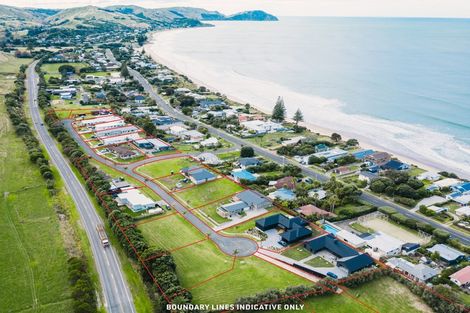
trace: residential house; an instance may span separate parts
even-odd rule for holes
[[[321,189],[313,189],[308,192],[308,196],[311,197],[319,199],[317,200],[321,200],[327,197],[327,192],[325,190]]]
[[[191,170],[185,173],[185,174],[194,184],[198,185],[207,182],[215,180],[218,177],[206,169],[200,168],[201,169],[197,169]]]
[[[286,244],[290,244],[302,240],[312,235],[312,231],[305,227],[309,224],[306,221],[299,217],[288,218],[288,217],[282,214],[276,214],[267,217],[256,220],[255,224],[258,229],[265,231],[272,229],[278,228],[284,231],[281,235],[281,241],[285,242]]]
[[[369,184],[375,179],[379,177],[380,176],[376,173],[374,173],[367,171],[361,171],[359,174],[358,179],[364,181],[366,181],[368,185]]]
[[[292,190],[284,188],[281,188],[269,194],[269,198],[273,199],[278,199],[284,201],[289,201],[297,199],[295,194]]]
[[[362,247],[366,245],[366,241],[364,239],[357,235],[344,229],[341,229],[334,234],[337,238],[338,238],[342,240],[352,246],[356,248],[358,248]]]
[[[114,145],[122,143],[130,142],[141,138],[139,134],[137,133],[128,133],[130,134],[125,134],[116,136],[106,137],[102,138],[101,141],[104,146]]]
[[[145,96],[141,95],[136,95],[134,98],[134,102],[137,104],[143,104],[145,101]]]
[[[202,146],[205,147],[214,147],[218,145],[218,139],[214,137],[210,137],[210,138],[204,140],[198,143]]]
[[[221,216],[225,218],[230,218],[236,215],[243,214],[244,210],[248,208],[248,206],[245,202],[241,201],[236,201],[238,202],[233,202],[225,204],[217,208],[217,213]]]
[[[117,158],[125,160],[133,158],[137,156],[138,154],[137,152],[127,147],[123,146],[110,146],[106,148],[108,149],[107,150]]]
[[[312,154],[318,158],[326,158],[327,162],[331,162],[335,161],[335,160],[348,155],[348,152],[344,150],[336,148],[325,151]]]
[[[321,143],[316,145],[315,144],[314,149],[315,153],[325,152],[329,150],[330,150],[329,146],[323,143]]]
[[[284,128],[281,124],[270,121],[257,120],[253,120],[251,121],[241,122],[240,125],[242,126],[250,132],[254,133],[255,134],[264,134],[268,133],[281,131],[285,129]]]
[[[470,206],[465,206],[461,207],[456,210],[455,211],[456,215],[458,215],[460,217],[466,217],[470,216]]]
[[[311,204],[310,204],[299,207],[297,210],[300,214],[306,217],[314,215],[325,217],[333,217],[337,216],[337,215],[333,213],[319,208]]]
[[[118,120],[116,120],[108,122],[99,123],[94,125],[89,128],[91,128],[96,132],[100,132],[111,129],[117,128],[121,128],[125,126],[126,124],[124,120],[120,119]]]
[[[390,160],[390,161],[380,166],[384,170],[390,170],[401,171],[409,169],[409,165],[397,160]]]
[[[368,149],[364,150],[362,150],[354,152],[353,152],[350,154],[356,158],[356,159],[361,160],[361,161],[366,159],[366,157],[373,154],[374,152],[374,150]]]
[[[439,255],[440,259],[449,264],[449,265],[453,265],[458,263],[465,258],[465,254],[462,252],[446,245],[444,244],[437,244],[432,247],[427,249],[430,253],[435,253],[436,251]]]
[[[188,130],[182,134],[182,136],[186,142],[191,143],[196,143],[200,142],[205,139],[204,138],[205,135],[196,130]]]
[[[139,130],[136,126],[132,125],[127,125],[129,126],[118,127],[114,127],[103,129],[104,130],[95,131],[95,136],[99,138],[124,134],[138,132]]]
[[[85,119],[81,120],[78,124],[81,126],[92,126],[101,123],[117,121],[122,120],[120,117],[112,115],[105,115],[107,116],[102,116],[94,118]]]
[[[256,181],[257,179],[257,177],[253,174],[245,169],[237,169],[233,171],[232,170],[231,175],[235,181],[240,182],[243,180],[250,181]]]
[[[456,272],[449,276],[450,280],[458,286],[461,287],[469,287],[470,285],[470,266],[467,266],[462,269]]]
[[[237,164],[240,168],[245,169],[248,167],[253,166],[257,166],[261,164],[261,162],[259,159],[252,157],[248,157],[246,158],[240,158],[237,162]]]
[[[295,145],[306,139],[304,136],[298,136],[286,140],[281,143],[283,147],[284,146]]]
[[[416,178],[419,180],[436,181],[440,179],[441,177],[441,175],[435,172],[427,171],[417,176]]]
[[[385,152],[374,152],[374,153],[367,156],[366,156],[365,160],[371,162],[376,165],[381,166],[387,163],[391,160],[391,156],[389,153]]]
[[[280,189],[283,188],[292,190],[295,189],[296,185],[296,180],[295,178],[291,176],[287,176],[280,179],[275,182],[274,186],[276,189]]]
[[[178,88],[174,90],[174,94],[178,96],[181,95],[185,95],[191,92],[191,90],[187,88]]]
[[[374,264],[373,259],[367,254],[358,252],[330,234],[325,234],[305,243],[304,246],[307,250],[315,254],[323,250],[326,250],[332,254],[337,258],[337,266],[342,267],[350,274],[371,266]]]
[[[153,208],[156,206],[156,202],[140,192],[138,189],[130,189],[118,194],[117,199],[118,204],[125,205],[134,212],[139,212]]]
[[[262,195],[255,191],[251,190],[246,190],[239,193],[234,196],[234,199],[245,202],[251,209],[258,210],[264,209],[269,207],[272,205],[271,201]]]
[[[204,164],[213,165],[217,165],[222,163],[222,162],[216,155],[212,153],[205,152],[198,155],[197,158],[198,159]]]
[[[415,251],[419,248],[420,248],[420,244],[416,243],[405,243],[402,247],[402,253],[403,255],[407,255],[414,254]]]
[[[393,269],[397,269],[405,275],[416,281],[424,283],[426,282],[435,276],[439,274],[439,271],[426,265],[421,263],[417,264],[414,264],[404,259],[400,258],[394,258],[387,260],[387,265]]]
[[[372,237],[367,239],[367,244],[371,249],[371,254],[375,254],[379,257],[388,257],[400,254],[403,246],[404,242],[379,231],[375,233]]]

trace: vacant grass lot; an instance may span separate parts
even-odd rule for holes
[[[333,267],[333,264],[318,256],[317,256],[304,263],[313,267]]]
[[[208,303],[212,304],[229,303],[234,302],[237,298],[258,293],[271,288],[276,288],[283,289],[289,286],[295,285],[310,284],[306,280],[279,268],[253,256],[236,260],[234,269],[233,270],[211,280],[206,282],[205,281],[214,276],[230,269],[232,265],[232,258],[219,251],[215,244],[210,241],[205,241],[190,247],[176,251],[172,253],[175,259],[177,266],[177,273],[184,287],[189,288],[194,287],[191,291],[194,297],[194,303]]]
[[[175,214],[173,215],[142,224],[138,226],[151,245],[168,250],[171,250],[194,242],[205,238],[205,235],[201,233],[198,229],[193,226],[179,214]]]
[[[166,160],[158,161],[153,163],[147,164],[143,166],[138,168],[137,171],[148,176],[152,178],[156,178],[172,174],[172,172],[175,174],[179,172],[182,168],[192,166],[197,166],[200,164],[195,161],[189,158],[182,157],[180,158],[174,158]]]
[[[52,63],[50,64],[43,64],[42,66],[42,70],[43,70],[47,76],[45,76],[46,80],[50,77],[60,77],[61,75],[62,74],[58,70],[60,66],[65,65],[69,65],[74,67],[76,71],[76,73],[78,73],[80,69],[89,66],[85,63]]]
[[[432,312],[432,310],[416,296],[409,291],[408,288],[402,285],[390,278],[385,277],[380,279],[367,283],[357,288],[350,289],[349,293],[373,308],[377,311],[383,313],[393,313],[404,312],[408,313],[427,312]],[[331,295],[333,296],[315,297],[307,301],[308,305],[316,312],[347,313],[353,313],[372,312],[346,295]]]
[[[190,206],[194,208],[208,203],[212,201],[215,201],[241,191],[244,189],[239,185],[227,178],[223,178],[213,181],[212,181],[198,185],[174,194],[176,196],[180,198],[184,201]]]
[[[67,276],[67,256],[63,243],[56,214],[53,208],[48,192],[36,166],[30,163],[22,140],[16,137],[6,115],[3,96],[12,86],[15,73],[20,65],[29,61],[24,59],[20,60],[0,54],[0,200],[0,227],[1,231],[0,242],[0,312],[71,312],[71,298]]]

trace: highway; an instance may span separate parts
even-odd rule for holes
[[[192,117],[187,116],[176,110],[169,104],[156,92],[148,81],[138,72],[129,68],[130,73],[142,86],[149,95],[165,113],[180,120],[195,123],[199,126],[203,126],[207,128],[211,134],[218,136],[238,146],[249,146],[253,148],[256,154],[279,164],[290,163],[300,167],[304,175],[311,177],[322,182],[328,181],[331,177],[317,172],[292,160],[286,158],[266,149],[262,148],[257,145],[221,130],[200,122]],[[406,216],[422,222],[427,223],[438,229],[444,230],[450,233],[452,238],[459,239],[463,244],[470,245],[470,237],[462,232],[424,216],[411,211],[410,210],[395,203],[391,202],[369,193],[365,192],[359,197],[364,201],[378,207],[385,206],[392,207],[400,213]]]
[[[40,110],[37,103],[38,81],[38,77],[35,71],[35,67],[38,61],[35,61],[28,67],[26,85],[28,92],[31,118],[40,140],[46,149],[52,162],[57,168],[65,183],[65,185],[75,204],[80,215],[80,220],[89,240],[97,272],[98,272],[102,290],[104,306],[108,313],[134,313],[136,312],[131,294],[123,273],[120,262],[113,247],[104,248],[101,243],[100,239],[96,230],[96,226],[103,223],[85,189],[72,170],[70,164],[65,158],[59,150],[55,142],[44,125],[40,114]]]

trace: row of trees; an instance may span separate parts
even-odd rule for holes
[[[278,98],[272,112],[272,119],[276,121],[281,122],[285,121],[286,117],[286,109],[284,101],[282,97],[278,97]],[[303,122],[304,120],[303,114],[300,109],[297,109],[292,118],[295,123],[295,130],[301,130],[298,126],[299,122]]]
[[[74,312],[87,313],[92,313],[97,312],[97,300],[94,285],[85,259],[76,257],[73,257],[68,260],[68,271],[69,281],[72,287],[72,295]]]
[[[52,191],[55,185],[54,177],[47,159],[43,152],[39,142],[34,135],[26,117],[23,105],[25,100],[24,97],[25,90],[26,66],[22,65],[15,81],[15,87],[12,93],[5,94],[5,103],[9,117],[17,135],[21,138],[26,145],[30,161],[37,165],[43,178],[45,179],[48,189]]]

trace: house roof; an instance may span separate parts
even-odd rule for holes
[[[364,253],[356,255],[342,258],[337,260],[337,264],[344,267],[348,270],[349,273],[352,273],[358,271],[362,269],[370,266],[374,264],[374,262],[372,258],[367,254],[365,253]]]
[[[284,227],[286,229],[298,228],[307,225],[306,221],[299,217],[289,218],[282,214],[276,214],[267,217],[256,220],[256,225],[264,229],[269,229],[274,228],[280,226]]]
[[[236,195],[236,198],[246,203],[251,206],[252,205],[258,205],[270,202],[268,199],[254,191],[250,190],[246,190],[241,192]]]
[[[246,157],[248,158],[240,158],[239,161],[238,161],[241,166],[252,166],[257,165],[261,163],[258,159],[250,157]]]
[[[270,194],[270,197],[278,198],[282,200],[291,200],[295,199],[296,196],[294,192],[291,190],[284,188],[282,188]]]
[[[232,171],[231,174],[234,178],[235,177],[239,179],[242,179],[250,181],[255,181],[257,178],[250,172],[246,170],[242,170],[238,171]]]
[[[462,285],[470,283],[470,266],[466,266],[466,267],[460,270],[449,276],[451,278],[458,281]]]
[[[277,189],[284,188],[290,189],[294,189],[296,184],[295,181],[295,179],[291,176],[286,176],[288,177],[284,177],[276,181],[275,185],[274,185]]]
[[[357,159],[363,159],[370,155],[371,155],[375,152],[373,150],[369,149],[365,150],[362,150],[354,152],[351,154]]]
[[[470,182],[466,182],[453,186],[452,185],[452,189],[459,192],[463,193],[468,192],[470,191]]]
[[[420,263],[418,264],[414,264],[408,261],[401,258],[392,258],[387,261],[391,266],[400,269],[417,278],[422,281],[425,281],[439,274],[440,272],[424,264]]]
[[[402,247],[403,250],[408,252],[419,248],[420,246],[420,244],[416,243],[405,243]]]
[[[302,206],[297,210],[301,211],[299,212],[305,216],[308,216],[316,214],[319,215],[332,216],[336,216],[336,214],[335,214],[319,208],[311,204],[310,204]]]
[[[195,170],[188,173],[189,176],[193,177],[196,181],[205,180],[211,179],[216,177],[214,174],[209,171],[205,169],[197,169],[199,170]]]
[[[306,248],[315,253],[325,249],[329,251],[339,257],[342,258],[358,255],[358,252],[330,234],[325,234],[314,239],[304,244]]]
[[[432,253],[434,252],[438,252],[441,258],[447,261],[453,261],[465,255],[464,253],[460,251],[450,247],[444,244],[437,244],[432,247],[427,249],[429,251]]]
[[[390,160],[390,161],[386,163],[381,166],[383,169],[398,170],[399,170],[403,169],[404,163],[397,160]]]
[[[247,208],[247,204],[245,202],[241,201],[236,201],[238,202],[234,202],[223,205],[220,208],[225,211],[230,213],[234,213],[239,212],[244,209]]]
[[[312,231],[304,227],[297,227],[299,228],[295,228],[285,231],[281,236],[281,238],[285,241],[289,243],[292,242],[305,238],[311,235]]]

